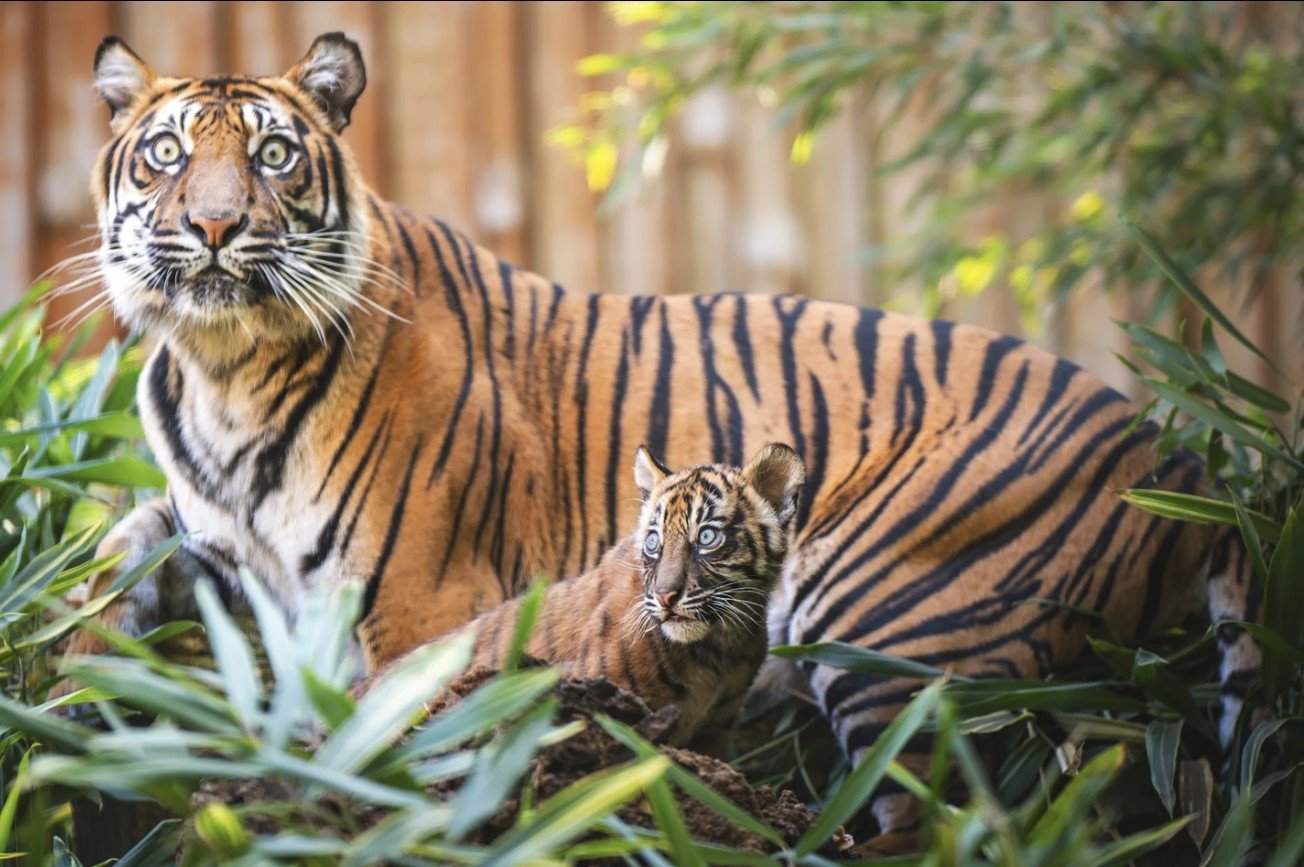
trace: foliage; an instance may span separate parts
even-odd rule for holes
[[[887,155],[886,174],[908,170],[918,182],[915,206],[923,217],[920,229],[877,250],[887,285],[919,287],[930,315],[954,300],[1003,282],[1010,287],[1031,327],[1046,304],[1094,273],[1106,287],[1165,286],[1160,273],[1126,236],[1113,214],[1129,214],[1159,232],[1158,240],[1189,272],[1213,260],[1202,251],[1217,251],[1220,284],[1256,288],[1275,262],[1293,262],[1304,213],[1298,180],[1304,157],[1298,94],[1304,86],[1304,11],[1298,4],[1103,2],[1064,4],[797,1],[793,2],[638,2],[610,4],[618,23],[641,28],[641,46],[627,53],[590,56],[578,66],[582,73],[616,78],[613,88],[586,95],[571,122],[553,131],[552,140],[583,155],[592,185],[626,190],[645,167],[655,167],[673,118],[694,95],[717,85],[748,93],[778,108],[777,125],[793,130],[792,158],[805,161],[820,130],[837,112],[872,108],[873,149]],[[976,240],[977,222],[994,203],[1013,201],[1029,189],[1053,194],[1063,206]]]
[[[162,864],[181,848],[186,863],[498,863],[607,857],[639,863],[826,864],[821,846],[858,818],[876,785],[889,778],[919,797],[926,811],[918,856],[882,863],[1059,865],[1188,862],[1231,864],[1257,840],[1283,866],[1304,853],[1303,628],[1294,613],[1304,604],[1304,543],[1299,395],[1276,396],[1228,369],[1220,346],[1244,339],[1177,265],[1138,229],[1139,246],[1207,318],[1198,350],[1128,324],[1156,399],[1148,411],[1162,426],[1160,449],[1196,448],[1209,462],[1221,499],[1130,494],[1136,504],[1165,514],[1237,527],[1261,572],[1267,604],[1264,624],[1247,624],[1264,646],[1266,662],[1258,694],[1276,716],[1265,722],[1242,718],[1225,778],[1215,733],[1218,692],[1213,640],[1203,628],[1148,637],[1138,646],[1098,634],[1081,665],[1042,680],[968,680],[916,663],[841,644],[776,649],[855,671],[915,678],[921,690],[855,769],[799,745],[803,724],[786,712],[775,740],[785,745],[759,774],[797,786],[820,811],[820,819],[792,846],[619,722],[600,723],[631,750],[628,763],[584,779],[543,801],[533,795],[529,764],[541,746],[572,736],[576,726],[556,722],[551,669],[511,670],[483,683],[448,714],[422,722],[422,701],[466,663],[465,641],[431,647],[385,677],[358,703],[346,691],[354,670],[347,640],[358,610],[357,588],[314,597],[292,626],[251,575],[241,576],[258,626],[259,653],[205,584],[197,597],[216,670],[168,660],[152,646],[192,624],[172,624],[134,642],[105,632],[117,652],[77,664],[73,671],[105,724],[99,729],[56,715],[43,699],[54,678],[47,659],[78,619],[57,598],[98,567],[92,549],[106,519],[162,484],[157,470],[140,452],[130,396],[141,365],[137,348],[111,345],[95,358],[75,357],[80,339],[41,335],[43,311],[36,298],[0,317],[3,485],[0,489],[0,652],[7,676],[0,704],[0,846],[32,863],[71,864],[69,806],[78,797],[147,798],[181,821],[165,821],[119,864]],[[731,850],[691,838],[674,795],[692,798],[774,844],[768,855]],[[233,805],[194,795],[204,784],[257,780],[264,797]],[[509,830],[489,840],[475,833],[513,797],[522,806]],[[921,732],[933,735],[929,767],[906,769],[899,754]],[[636,828],[615,816],[617,806],[647,803],[656,826]],[[125,589],[176,547],[173,538],[118,583]],[[748,772],[761,767],[754,754],[736,760]],[[528,614],[516,631],[520,644],[530,625]],[[991,768],[979,756],[1002,757]]]

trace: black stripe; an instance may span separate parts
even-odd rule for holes
[[[314,498],[319,500],[345,450],[357,434],[372,397],[384,353],[383,344],[377,360],[373,368],[357,404],[349,425],[328,466],[327,471]]]
[[[419,434],[413,446],[400,488],[391,513],[385,538],[374,569],[366,584],[362,614],[359,622],[365,622],[373,609],[387,565],[392,555],[405,513],[413,472],[423,441],[423,435]]]
[[[440,252],[438,243],[433,233],[427,228],[426,233],[431,251],[439,266],[441,278],[449,308],[458,321],[463,344],[464,367],[462,379],[445,427],[443,438],[435,460],[427,477],[425,485],[427,491],[444,469],[451,453],[454,436],[466,405],[474,372],[474,352],[470,324],[461,300],[458,287],[444,257]]]
[[[1022,344],[1020,340],[1007,336],[1001,336],[992,341],[988,345],[976,386],[976,394],[969,418],[972,422],[985,407],[991,395],[1000,362],[1006,355]]]

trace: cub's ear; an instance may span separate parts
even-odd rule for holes
[[[777,442],[763,447],[742,470],[744,479],[775,511],[783,523],[787,523],[795,515],[800,492],[806,480],[805,466],[800,456],[789,446]]]
[[[318,36],[304,56],[283,76],[308,93],[325,112],[334,131],[338,133],[348,125],[353,107],[365,88],[366,76],[362,54],[357,44],[342,33],[334,32]]]
[[[642,497],[646,499],[657,484],[670,474],[669,470],[657,460],[646,446],[640,446],[636,453],[634,470],[636,484]]]
[[[101,41],[95,55],[93,67],[95,89],[111,110],[110,127],[117,134],[124,122],[126,110],[133,104],[139,94],[149,88],[157,78],[156,73],[117,36],[107,36]]]

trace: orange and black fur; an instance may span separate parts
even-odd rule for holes
[[[1200,486],[1205,468],[1187,452],[1157,461],[1151,427],[1132,425],[1136,408],[1089,373],[1024,342],[974,327],[792,297],[741,295],[632,297],[568,290],[497,258],[445,224],[378,199],[359,175],[341,133],[366,79],[355,44],[335,33],[318,39],[301,62],[282,77],[162,78],[117,40],[106,40],[96,59],[97,86],[112,110],[113,133],[94,172],[105,281],[119,316],[157,339],[138,394],[148,440],[170,481],[166,496],[133,512],[104,542],[105,548],[140,552],[179,529],[191,532],[180,555],[103,615],[106,622],[135,631],[187,611],[195,578],[229,579],[238,564],[248,563],[292,613],[312,585],[360,579],[367,587],[360,641],[372,669],[512,596],[536,575],[569,576],[588,568],[637,521],[638,497],[620,458],[641,441],[674,466],[738,462],[764,442],[791,442],[808,467],[790,565],[771,612],[773,642],[847,641],[979,676],[1032,676],[1079,653],[1088,623],[1064,608],[1020,603],[1048,598],[1095,611],[1121,636],[1170,621],[1202,603],[1212,542],[1211,530],[1136,512],[1117,497],[1129,486],[1190,491]],[[913,683],[810,665],[800,671],[851,756],[860,756],[915,687]],[[1237,671],[1253,660],[1248,637],[1234,635]],[[1243,617],[1245,593],[1217,594]],[[1245,587],[1239,573],[1220,576],[1228,588]]]
[[[634,472],[643,501],[637,529],[620,540],[592,570],[547,587],[525,651],[531,657],[557,666],[567,677],[604,677],[644,699],[654,710],[673,703],[680,713],[669,740],[682,745],[706,725],[732,720],[767,653],[766,603],[782,572],[804,472],[800,458],[787,445],[767,445],[743,469],[714,464],[671,473],[644,449],[639,449]],[[522,602],[519,596],[490,609],[462,629],[475,630],[471,667],[501,668],[511,645]]]

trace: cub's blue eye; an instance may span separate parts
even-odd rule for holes
[[[722,532],[712,527],[702,527],[699,532],[697,542],[699,550],[709,550],[718,546],[723,540],[724,536]]]
[[[649,531],[645,536],[643,544],[643,551],[645,555],[652,557],[657,555],[661,546],[661,541],[659,535],[656,531]]]

